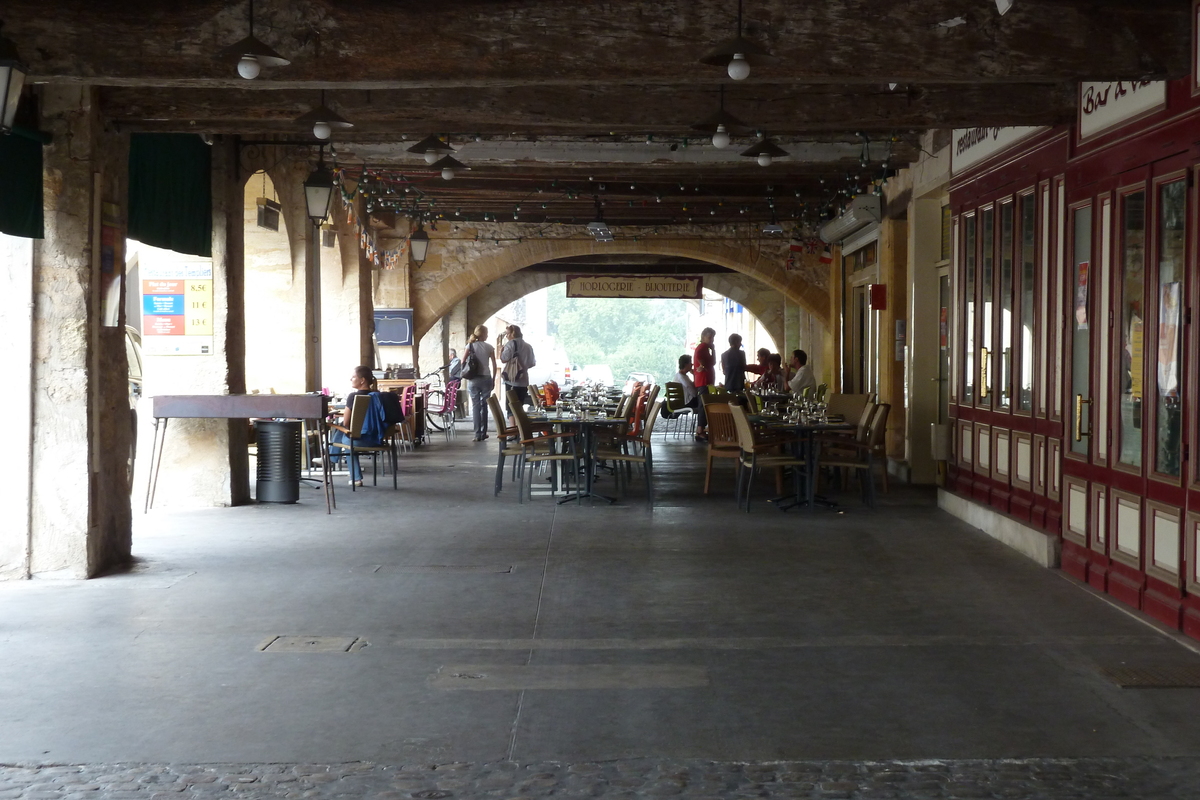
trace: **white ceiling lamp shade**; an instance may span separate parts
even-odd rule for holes
[[[435,134],[430,134],[419,142],[407,148],[407,152],[422,155],[426,164],[432,165],[442,157],[454,153],[455,149]]]
[[[0,131],[8,134],[13,128],[18,106],[28,69],[20,61],[15,43],[0,35]]]
[[[770,63],[776,60],[768,50],[760,45],[742,36],[742,0],[738,0],[737,36],[717,45],[702,56],[699,63],[717,66],[725,66],[729,77],[734,80],[744,80],[750,76],[751,67]]]
[[[452,180],[457,172],[464,171],[469,171],[470,167],[451,156],[447,154],[432,164],[432,168],[440,171],[442,179],[447,181]]]
[[[746,123],[724,110],[724,85],[720,89],[720,103],[719,110],[702,121],[690,126],[694,130],[712,134],[712,145],[720,150],[728,147],[732,140],[731,132],[747,129]]]
[[[742,152],[740,156],[755,158],[758,164],[764,167],[769,166],[777,159],[786,157],[790,154],[781,148],[770,139],[764,135],[753,146]]]
[[[324,140],[330,139],[333,129],[345,129],[352,128],[354,124],[344,118],[325,104],[324,91],[322,89],[320,106],[294,120],[298,124],[312,127],[313,134],[317,139]]]
[[[1001,16],[1005,15],[1012,7],[1014,3],[1014,0],[995,0],[995,4],[998,12]]]
[[[260,74],[263,66],[288,66],[290,61],[253,36],[254,17],[253,10],[253,0],[248,0],[249,35],[242,40],[221,50],[222,58],[237,59],[237,70],[239,75],[248,80],[257,78]]]

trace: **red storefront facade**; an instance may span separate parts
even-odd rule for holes
[[[1200,472],[1197,468],[1200,346],[1191,313],[1200,306],[1200,191],[1200,87],[1194,77],[1165,84],[1098,84],[1083,87],[1080,118],[1076,125],[1025,132],[1022,139],[954,174],[950,191],[954,253],[951,309],[952,362],[950,396],[952,452],[945,489],[1061,541],[1061,567],[1070,574],[1165,623],[1200,639]]]

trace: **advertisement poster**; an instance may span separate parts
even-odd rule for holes
[[[208,355],[213,353],[213,286],[211,262],[198,261],[158,265],[143,264],[140,271],[143,318],[142,350],[144,355]]]
[[[1085,261],[1078,264],[1077,273],[1078,277],[1075,295],[1075,317],[1077,330],[1088,330],[1088,298],[1089,262]]]
[[[1178,396],[1180,371],[1179,354],[1181,340],[1179,324],[1180,320],[1181,282],[1173,282],[1161,286],[1159,322],[1158,377],[1158,391],[1160,397]]]

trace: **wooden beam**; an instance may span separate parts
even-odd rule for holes
[[[701,53],[734,33],[734,10],[729,0],[614,0],[582,6],[557,0],[472,0],[446,5],[370,0],[275,0],[258,3],[255,35],[290,59],[291,66],[266,69],[254,87],[431,88],[719,84],[726,81],[722,68],[697,64]],[[753,71],[750,82],[862,84],[992,83],[1175,78],[1190,73],[1191,0],[1020,0],[1001,18],[990,1],[912,0],[901,2],[757,0],[747,9],[746,34],[778,56],[778,63]],[[111,85],[246,88],[231,63],[216,54],[248,33],[245,6],[220,0],[194,0],[167,5],[147,0],[129,0],[119,4],[61,0],[5,0],[5,35],[15,41],[31,69],[31,80]]]

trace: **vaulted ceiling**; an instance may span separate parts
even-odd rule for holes
[[[775,55],[772,64],[754,64],[748,80],[731,81],[724,67],[698,63],[707,50],[737,34],[738,0],[583,1],[545,0],[464,0],[443,4],[376,0],[257,0],[253,34],[292,62],[245,81],[220,51],[248,34],[247,2],[127,0],[119,4],[57,0],[5,0],[0,17],[30,68],[30,82],[83,82],[101,87],[102,114],[123,130],[238,134],[248,141],[317,145],[310,128],[295,121],[322,100],[355,125],[332,136],[336,157],[341,165],[368,169],[400,193],[405,187],[462,217],[578,222],[592,218],[598,197],[610,223],[664,224],[766,217],[793,218],[825,208],[836,192],[856,189],[917,158],[921,131],[975,126],[1050,125],[1073,120],[1080,80],[1165,79],[1189,73],[1192,3],[1187,0],[1017,0],[1003,17],[992,0],[745,0],[743,34]],[[446,182],[407,148],[431,132],[445,135],[469,170]],[[721,151],[694,125],[717,111],[724,87],[724,109],[747,123]],[[789,155],[766,167],[738,154],[755,142],[755,132],[767,132]]]

